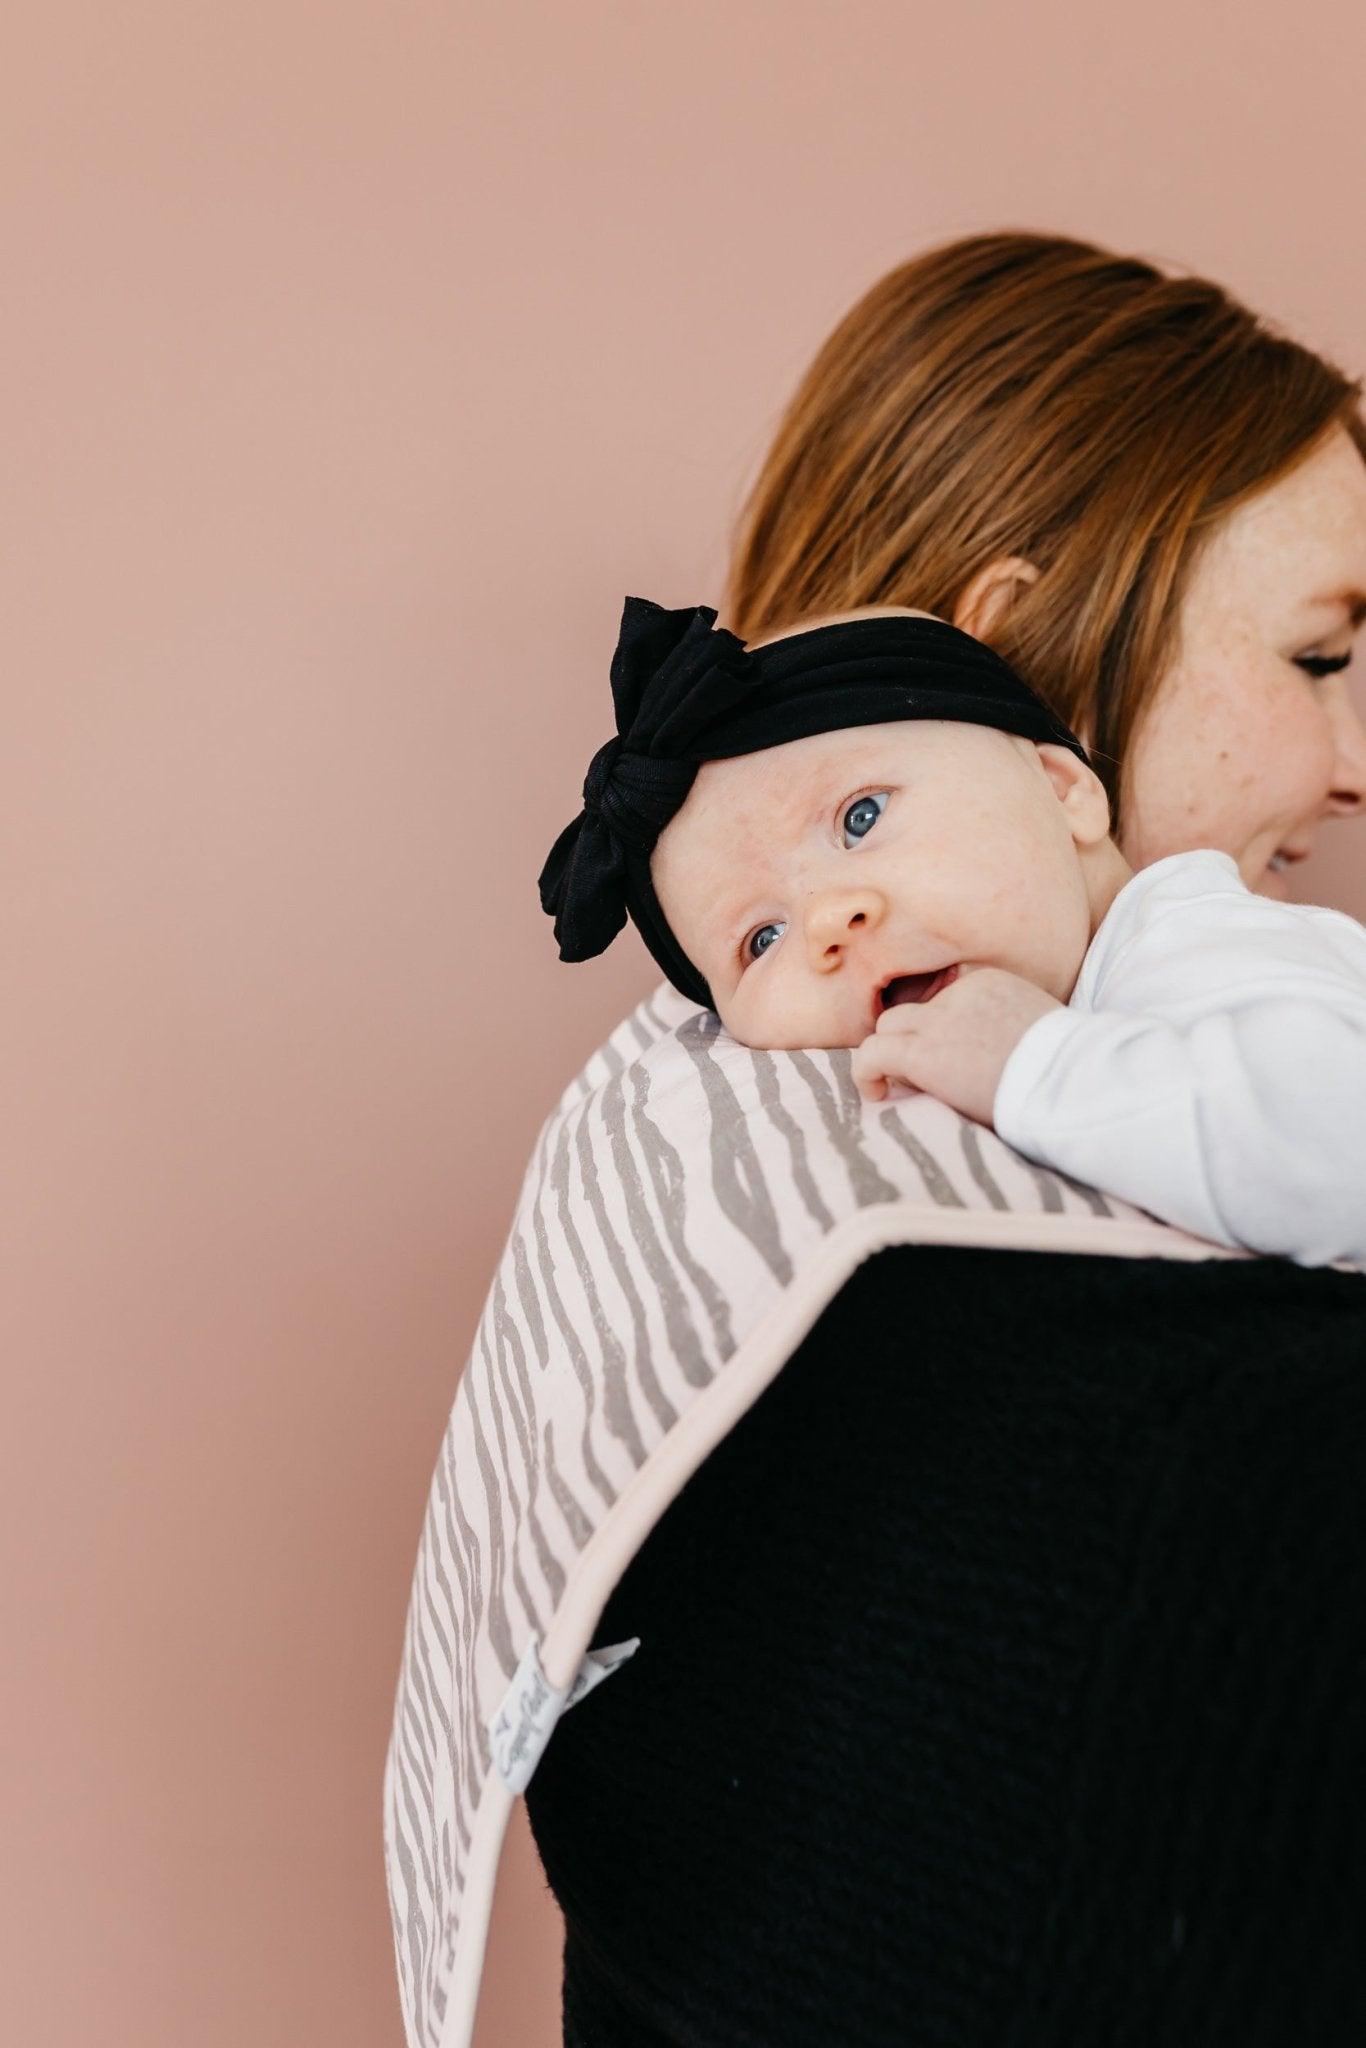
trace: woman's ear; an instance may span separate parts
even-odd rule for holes
[[[1036,743],[1035,748],[1040,764],[1065,812],[1074,841],[1079,848],[1098,845],[1110,836],[1110,806],[1104,787],[1096,773],[1068,747],[1053,743]]]
[[[954,609],[952,623],[961,630],[980,640],[988,641],[991,634],[1002,622],[1021,591],[1036,581],[1040,573],[1036,566],[1023,557],[1012,556],[994,559],[974,575],[961,594]]]

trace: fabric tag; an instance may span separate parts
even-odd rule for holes
[[[636,1651],[640,1638],[591,1650],[585,1655],[570,1686],[562,1690],[551,1687],[540,1667],[538,1638],[532,1637],[495,1717],[488,1724],[494,1765],[511,1792],[524,1792],[562,1712],[575,1705]]]

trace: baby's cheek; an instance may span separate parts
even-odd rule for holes
[[[713,983],[714,1005],[728,1035],[755,1050],[851,1049],[861,1044],[870,1031],[867,991],[840,975],[819,976],[810,973],[804,956],[791,947],[791,932],[781,943],[749,965],[729,990],[718,994]]]
[[[740,1044],[748,1044],[743,1021],[736,1006],[725,998],[718,998],[713,988],[713,1006],[725,1031]]]
[[[801,1037],[792,1035],[796,1022],[791,1003],[783,1001],[780,976],[773,971],[779,964],[775,961],[765,963],[755,962],[745,973],[734,990],[716,1001],[717,1012],[727,1032],[740,1043],[756,1050],[776,1050],[802,1044]]]
[[[737,1042],[755,1049],[771,1047],[773,1041],[764,1035],[766,1006],[761,993],[750,987],[747,975],[743,977],[734,989],[718,995],[713,984],[713,1005],[724,1029]]]

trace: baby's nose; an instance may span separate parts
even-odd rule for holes
[[[819,892],[808,905],[805,920],[805,932],[811,965],[820,971],[830,971],[840,966],[848,948],[857,945],[878,928],[885,914],[885,900],[878,890],[866,888]]]

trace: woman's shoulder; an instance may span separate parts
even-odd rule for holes
[[[909,1203],[964,1219],[973,1214],[1150,1222],[1137,1210],[1023,1158],[994,1133],[926,1094],[869,1106],[857,1092],[848,1048],[769,1052],[743,1046],[726,1032],[718,1017],[662,982],[613,1029],[571,1080],[546,1118],[524,1180],[518,1220],[533,1206],[573,1201],[598,1212],[628,1211],[633,1240],[645,1220],[657,1224],[662,1242],[677,1253],[684,1214],[689,1237],[701,1235],[713,1260],[722,1241],[736,1237],[769,1279],[785,1283],[820,1239],[859,1211]]]
[[[596,1596],[656,1513],[769,1381],[819,1313],[878,1247],[894,1243],[1228,1258],[1013,1152],[994,1134],[926,1095],[870,1106],[857,1093],[848,1050],[757,1052],[731,1039],[714,1015],[658,988],[596,1049],[545,1120],[454,1401],[429,1494],[386,1778],[386,1857],[402,1977],[413,2014],[425,2013],[428,1956],[441,1948],[443,2000],[458,1951],[477,1960],[486,1900],[477,1901],[472,1950],[459,1944],[464,1866],[430,1899],[412,1897],[407,1874],[437,1867],[439,1841],[471,1839],[497,1739],[509,1768],[546,1729],[522,1709],[546,1702],[586,1651]],[[462,1702],[438,1774],[411,1771],[407,1731],[427,1724],[432,1695]]]
[[[597,1047],[566,1086],[551,1113],[549,1121],[570,1113],[629,1067],[642,1067],[664,1078],[677,1059],[680,1048],[679,1029],[686,1025],[702,1031],[708,1018],[714,1026],[720,1021],[663,981],[630,1011]]]

